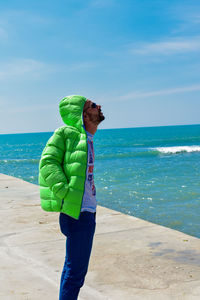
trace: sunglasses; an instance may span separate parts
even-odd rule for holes
[[[96,108],[97,106],[97,104],[95,103],[93,103],[83,111],[86,112],[88,110],[86,109],[92,108]]]

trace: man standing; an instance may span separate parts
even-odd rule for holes
[[[81,96],[74,95],[63,98],[59,105],[61,117],[66,125],[57,129],[47,143],[43,151],[39,168],[39,177],[41,204],[42,208],[47,211],[55,211],[60,212],[59,220],[61,232],[67,237],[66,242],[66,253],[64,265],[61,278],[59,300],[77,300],[80,289],[83,285],[89,262],[95,229],[96,221],[96,193],[93,174],[94,162],[93,136],[97,130],[98,125],[105,119],[100,106]]]

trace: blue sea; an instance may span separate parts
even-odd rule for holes
[[[98,204],[134,216],[159,224],[175,229],[200,238],[200,125],[187,125],[183,126],[171,126],[136,128],[98,130],[94,138],[95,150],[95,180]],[[0,135],[0,173],[6,174],[20,178],[31,183],[38,184],[38,166],[41,153],[52,132],[39,133],[13,134]]]

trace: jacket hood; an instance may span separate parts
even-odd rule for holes
[[[60,101],[59,108],[60,114],[63,121],[66,125],[75,127],[76,128],[81,132],[84,130],[83,127],[83,108],[87,98],[84,97],[79,95],[72,95],[65,97]]]

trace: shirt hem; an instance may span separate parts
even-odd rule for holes
[[[87,211],[93,213],[97,212],[96,211],[96,209],[83,208],[82,210],[81,208],[81,212]]]

